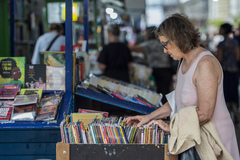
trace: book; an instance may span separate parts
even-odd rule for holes
[[[2,86],[3,89],[16,89],[17,88],[20,92],[21,88],[21,84],[19,83],[3,83]]]
[[[65,68],[64,66],[60,67],[48,66],[46,68],[46,90],[65,90]]]
[[[0,57],[0,84],[7,83],[20,83],[21,85],[21,87],[23,87],[25,76],[25,68],[26,58],[24,57]]]
[[[25,67],[25,88],[37,89],[40,88],[44,90],[46,89],[46,65],[44,64],[26,64]]]
[[[103,114],[99,113],[72,113],[71,116],[71,122],[77,122],[77,120],[82,121],[83,125],[86,125],[84,126],[88,125],[88,123],[92,122],[92,120],[96,118],[97,119],[101,119],[103,118]]]
[[[13,105],[15,106],[24,105],[33,104],[37,103],[38,99],[39,96],[36,94],[32,94],[34,95],[17,95],[14,100]]]
[[[9,121],[11,117],[12,113],[12,111],[13,107],[4,107],[0,106],[0,122],[3,121]]]
[[[12,89],[8,89],[0,88],[0,99],[14,99],[17,94],[18,94],[19,90],[18,88]]]
[[[94,110],[86,109],[80,109],[82,108],[78,109],[78,113],[101,113],[106,119],[108,117],[109,113],[107,112]]]
[[[36,103],[34,104],[24,105],[18,106],[14,106],[13,109],[13,113],[11,119],[11,120],[16,121],[33,121],[35,119],[36,111]]]
[[[37,121],[52,121],[56,119],[58,112],[59,105],[61,101],[61,97],[58,95],[54,95],[44,98],[42,98],[41,102],[37,109],[37,113],[36,118]]]
[[[11,100],[6,100],[8,101],[0,101],[0,107],[13,107],[13,102],[15,101]]]
[[[39,102],[40,102],[42,95],[42,93],[43,89],[38,88],[40,89],[23,89],[25,88],[21,89],[20,94],[21,95],[29,95],[38,94],[39,98],[38,96]]]

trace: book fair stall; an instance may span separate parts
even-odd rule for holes
[[[176,160],[177,157],[168,153],[168,144],[169,134],[165,132],[157,126],[148,127],[144,126],[137,128],[134,125],[128,126],[122,122],[127,115],[148,114],[160,107],[161,103],[162,95],[136,85],[119,81],[106,77],[88,76],[90,77],[83,76],[84,72],[88,67],[82,63],[87,60],[83,54],[79,55],[75,50],[72,41],[72,1],[66,0],[66,43],[61,52],[45,52],[41,53],[42,58],[42,64],[35,65],[27,64],[25,57],[0,57],[1,73],[0,79],[2,88],[0,90],[0,149],[0,160],[22,160],[45,159],[69,160],[86,159],[145,159]],[[84,28],[88,28],[88,10],[88,0],[84,0]],[[86,54],[88,51],[88,29],[84,30],[84,38],[86,41]]]

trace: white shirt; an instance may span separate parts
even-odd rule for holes
[[[55,32],[49,32],[40,36],[37,41],[35,46],[34,51],[31,62],[33,63],[31,64],[40,64],[40,52],[42,52],[46,51],[47,48],[55,37],[57,36],[57,33]],[[61,35],[56,39],[50,48],[49,51],[60,51],[61,47],[61,45],[65,45],[65,36]]]

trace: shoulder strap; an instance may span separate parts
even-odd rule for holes
[[[58,34],[51,42],[46,50],[46,51],[50,51],[49,50],[54,42],[60,35]]]

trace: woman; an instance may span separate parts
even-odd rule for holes
[[[168,18],[157,28],[156,33],[164,49],[164,52],[169,54],[174,60],[183,60],[179,68],[175,93],[176,109],[177,113],[182,108],[189,106],[198,106],[197,114],[199,121],[199,125],[202,125],[211,120],[213,121],[220,136],[221,141],[231,155],[235,160],[239,160],[239,155],[235,132],[234,126],[231,119],[224,99],[223,90],[223,75],[221,67],[218,61],[210,52],[199,46],[200,38],[200,34],[188,18],[179,14],[175,14]],[[148,125],[157,124],[165,131],[169,132],[169,125],[160,119],[170,116],[171,108],[167,101],[162,107],[148,115],[130,117],[124,120],[125,123],[130,124],[136,122],[138,127],[144,124],[148,123]]]
[[[120,29],[118,25],[116,24],[111,24],[113,25],[108,26],[108,36],[109,44],[103,47],[103,48],[97,60],[98,62],[98,66],[101,71],[103,71],[103,75],[112,78],[126,82],[130,82],[130,73],[132,69],[132,63],[133,59],[130,51],[128,47],[124,44],[120,42],[119,41]]]

